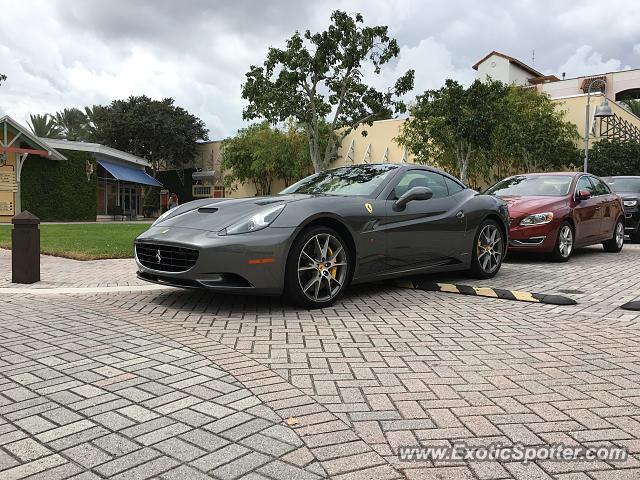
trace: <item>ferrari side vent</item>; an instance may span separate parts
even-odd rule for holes
[[[181,272],[186,271],[194,266],[198,258],[199,252],[196,250],[179,247],[149,243],[136,243],[135,248],[138,261],[144,266],[157,271],[174,272]]]

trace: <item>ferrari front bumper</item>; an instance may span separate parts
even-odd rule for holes
[[[135,257],[138,268],[138,277],[149,282],[186,288],[204,288],[216,291],[256,294],[277,295],[283,292],[285,270],[288,252],[295,233],[295,228],[278,228],[268,227],[262,230],[244,234],[220,236],[215,232],[177,227],[167,228],[161,227],[152,227],[135,239]]]

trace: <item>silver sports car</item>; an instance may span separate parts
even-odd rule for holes
[[[365,164],[338,168],[309,176],[273,196],[236,199],[205,199],[186,203],[165,213],[135,241],[135,255],[140,279],[180,287],[202,288],[231,293],[284,295],[296,304],[311,308],[325,307],[334,303],[350,284],[423,273],[454,270],[469,270],[475,277],[490,278],[497,273],[507,252],[508,212],[505,202],[493,196],[478,194],[445,172],[424,166],[405,164]]]

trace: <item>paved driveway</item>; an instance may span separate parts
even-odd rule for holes
[[[552,306],[402,289],[386,285],[356,286],[335,308],[310,312],[289,307],[278,299],[219,296],[197,291],[138,290],[130,261],[77,262],[43,258],[43,286],[80,289],[61,294],[32,295],[22,290],[0,289],[0,471],[0,478],[69,478],[222,478],[526,478],[595,479],[640,478],[640,350],[637,314],[617,308],[623,303],[640,296],[640,246],[630,245],[620,254],[606,254],[598,247],[580,250],[569,264],[551,264],[528,257],[511,258],[495,280],[474,283],[460,275],[434,276],[435,280],[554,293],[569,289],[578,306]],[[500,463],[463,461],[401,462],[398,457],[399,446],[449,444],[460,441],[473,445],[504,443],[624,446],[632,453],[626,461]],[[8,255],[0,252],[0,272],[7,263]]]

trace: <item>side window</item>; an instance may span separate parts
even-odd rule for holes
[[[430,188],[433,193],[433,198],[440,198],[448,196],[449,194],[445,181],[445,177],[437,173],[420,170],[410,170],[400,179],[394,190],[394,199],[398,199],[402,195],[411,188],[421,186]]]
[[[576,192],[581,190],[585,190],[589,192],[591,196],[593,196],[597,195],[596,190],[587,176],[584,176],[580,177],[576,185]]]
[[[591,182],[594,184],[597,194],[598,195],[607,195],[611,193],[609,188],[604,182],[599,179],[595,177],[590,177]]]
[[[449,195],[453,195],[465,189],[464,188],[463,186],[462,186],[457,182],[447,177],[443,177],[445,178],[445,182],[447,186]]]

